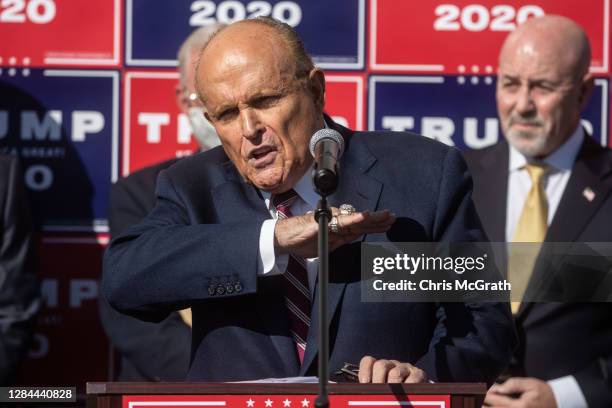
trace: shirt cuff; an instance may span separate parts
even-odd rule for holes
[[[569,375],[548,381],[548,383],[552,390],[558,408],[588,408],[587,402],[574,376]]]
[[[260,266],[258,269],[258,276],[272,276],[284,273],[287,267],[289,256],[288,254],[276,256],[274,245],[274,231],[277,220],[273,219],[268,219],[263,222],[260,232],[259,246],[260,262]]]

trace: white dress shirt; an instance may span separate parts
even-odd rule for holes
[[[583,128],[579,125],[566,142],[543,160],[549,167],[544,177],[544,186],[548,204],[548,226],[553,219],[568,181],[571,175],[572,168],[585,136]],[[527,160],[520,152],[510,145],[509,154],[509,174],[507,195],[506,222],[506,241],[512,242],[516,227],[520,218],[525,201],[532,186],[531,180],[525,167]],[[584,408],[588,407],[586,400],[576,380],[572,375],[570,375],[547,381],[552,389],[558,408]]]
[[[258,275],[263,276],[271,276],[281,274],[285,272],[288,263],[289,255],[276,255],[274,245],[274,229],[278,219],[277,212],[271,202],[271,193],[261,191],[267,207],[273,219],[266,220],[263,224],[260,233],[259,250],[261,263],[258,271]],[[316,208],[319,198],[313,188],[311,181],[311,170],[308,170],[293,188],[298,197],[291,206],[290,210],[293,216],[301,215]],[[309,284],[311,295],[313,294],[318,267],[318,258],[306,258]]]

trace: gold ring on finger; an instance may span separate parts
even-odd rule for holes
[[[339,207],[339,211],[340,215],[350,215],[355,213],[356,212],[356,208],[350,204],[343,204]]]

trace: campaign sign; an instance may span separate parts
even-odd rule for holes
[[[124,102],[123,161],[121,174],[125,176],[137,170],[172,158],[187,156],[198,150],[198,145],[191,133],[189,122],[186,116],[179,111],[175,96],[175,88],[179,75],[175,72],[147,71],[133,71],[125,73],[124,82]],[[326,91],[327,99],[325,109],[338,123],[356,129],[363,129],[363,77],[356,75],[335,75],[326,75]]]
[[[91,231],[104,232],[108,230],[106,219],[110,183],[116,179],[118,137],[119,73],[109,71],[95,71],[20,69],[13,75],[7,74],[0,76],[0,132],[0,153],[16,155],[20,157],[37,227],[47,230],[62,231]]]
[[[369,116],[368,125],[370,130],[412,131],[462,149],[480,149],[494,144],[503,137],[497,116],[495,93],[496,82],[494,77],[432,76],[371,76],[369,84]],[[607,145],[608,136],[609,79],[596,79],[594,92],[589,104],[583,114],[583,124],[592,136],[603,145]]]
[[[325,75],[326,83],[326,97],[325,112],[332,116],[333,120],[343,126],[356,130],[363,130],[364,126],[363,121],[364,77],[356,75],[341,75],[330,74]]]
[[[198,144],[192,135],[187,117],[181,113],[178,107],[175,95],[175,87],[178,82],[178,74],[174,72],[150,72],[127,72],[124,77],[124,118],[122,175],[125,176],[139,169],[171,158],[189,155],[198,150]]]
[[[66,0],[3,0],[0,5],[0,66],[31,66],[35,67],[52,66],[120,66],[121,15],[121,0],[80,1]]]
[[[301,384],[301,389],[306,390],[304,394],[288,394],[259,392],[248,394],[235,394],[243,389],[241,384],[224,383],[224,387],[228,390],[226,394],[219,394],[218,389],[208,388],[211,384],[203,384],[201,395],[123,395],[121,408],[142,408],[154,406],[162,408],[181,407],[187,406],[200,408],[207,407],[233,407],[256,408],[265,407],[314,408],[317,389],[315,384]],[[448,386],[442,391],[435,385],[430,385],[432,395],[416,394],[405,394],[401,391],[393,395],[359,394],[342,394],[334,389],[329,397],[329,406],[336,408],[349,408],[357,406],[367,408],[386,406],[404,406],[413,407],[444,408],[451,407],[451,396],[447,394]]]
[[[105,381],[109,379],[109,344],[101,325],[98,311],[99,281],[102,275],[101,267],[104,244],[108,242],[107,238],[85,238],[47,237],[42,239],[37,248],[37,258],[39,262],[39,275],[41,283],[41,307],[28,357],[21,370],[19,385],[33,385],[77,386],[80,393],[84,391],[84,381]]]
[[[486,74],[496,71],[499,50],[506,36],[519,25],[531,17],[552,14],[564,15],[578,22],[586,31],[593,49],[592,72],[607,73],[609,68],[610,13],[609,0],[563,0],[487,0],[483,1],[465,0],[440,0],[419,2],[400,0],[370,0],[370,69],[381,71],[410,72],[426,72],[452,74]]]
[[[181,44],[190,33],[197,28],[215,23],[230,23],[247,18],[262,16],[270,16],[294,27],[304,42],[307,50],[319,66],[326,69],[361,69],[364,65],[365,0],[303,0],[299,1],[257,0],[177,0],[173,1],[155,0],[126,0],[126,61],[129,66],[176,66],[176,54]]]

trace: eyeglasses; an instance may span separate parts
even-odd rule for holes
[[[343,366],[332,374],[333,379],[338,382],[359,382],[358,378],[359,366],[355,364],[345,362]]]

